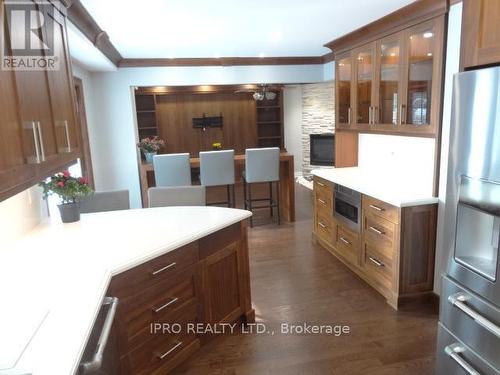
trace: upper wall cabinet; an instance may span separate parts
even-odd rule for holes
[[[336,86],[336,128],[367,132],[435,136],[439,128],[441,104],[444,32],[446,2],[422,0],[327,45],[335,52]],[[409,18],[408,24],[401,24],[401,19]],[[426,10],[425,6],[430,7],[431,15]],[[415,20],[415,14],[422,16]]]
[[[475,67],[500,63],[500,1],[496,0],[463,0],[463,13],[461,43],[461,64],[462,70],[474,69]]]
[[[44,69],[16,69],[10,70],[0,69],[0,165],[0,200],[5,199],[35,184],[53,173],[63,169],[79,157],[79,130],[76,122],[72,74],[66,39],[65,18],[53,7],[50,12],[33,2],[33,9],[32,16],[42,17],[42,12],[46,26],[49,18],[54,21],[49,32],[45,27],[38,29],[35,36],[47,45],[53,46],[51,51],[58,62],[58,68],[51,71]],[[11,40],[19,42],[20,38],[25,32],[22,22],[15,22],[11,19],[8,7],[0,0],[0,17],[8,21],[3,23],[6,46],[2,46],[12,55]],[[46,51],[44,57],[48,57]],[[44,3],[46,8],[48,3]]]

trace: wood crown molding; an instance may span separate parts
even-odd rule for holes
[[[418,0],[375,21],[351,32],[324,45],[325,47],[329,48],[335,53],[342,52],[362,45],[374,40],[380,39],[388,35],[447,13],[448,9],[448,0]]]
[[[65,3],[68,4],[68,8],[67,12],[69,19],[94,45],[98,49],[116,66],[119,66],[120,61],[123,60],[121,55],[111,42],[108,36],[104,30],[103,31],[79,0],[65,0]]]
[[[163,67],[198,66],[233,66],[256,65],[307,65],[324,64],[323,56],[300,56],[298,57],[266,57],[262,58],[258,57],[233,57],[211,58],[150,58],[130,59],[126,58],[120,61],[119,68],[150,67]]]

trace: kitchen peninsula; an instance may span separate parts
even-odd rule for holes
[[[166,373],[198,349],[209,338],[204,335],[153,335],[148,331],[151,323],[195,322],[208,323],[253,322],[254,312],[251,305],[246,220],[251,215],[249,211],[214,207],[171,207],[108,212],[82,215],[82,221],[71,224],[42,224],[3,251],[0,260],[0,296],[8,309],[2,309],[0,322],[10,324],[2,327],[0,368],[8,368],[9,362],[16,371],[38,375],[71,374],[76,372],[105,297],[118,297],[116,313],[108,345],[115,339],[118,354],[112,366],[121,374]]]

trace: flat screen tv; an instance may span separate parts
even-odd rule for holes
[[[310,134],[310,164],[320,166],[334,166],[335,160],[335,135],[332,133],[325,133],[321,134]]]

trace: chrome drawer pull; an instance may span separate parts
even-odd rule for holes
[[[384,209],[379,207],[375,205],[370,204],[369,207],[370,207],[378,211],[384,211]]]
[[[161,360],[165,359],[167,356],[173,352],[183,344],[183,342],[182,341],[178,341],[173,347],[166,352],[162,354],[158,354],[157,357]]]
[[[376,259],[372,257],[369,257],[369,260],[374,263],[377,267],[381,267],[385,266],[384,263],[382,263]]]
[[[344,238],[342,237],[340,237],[340,240],[346,244],[349,245],[351,245],[351,242],[350,242]]]
[[[174,262],[164,267],[152,272],[151,275],[154,276],[155,276],[167,270],[176,266],[176,262]]]
[[[35,157],[30,157],[29,159],[29,163],[34,164],[40,164],[41,162],[41,157],[39,141],[37,130],[37,123],[34,121],[29,121],[31,122],[26,122],[23,127],[27,130],[32,130],[34,146],[35,146]]]
[[[451,304],[459,309],[488,331],[500,339],[500,328],[494,323],[477,312],[471,308],[464,302],[471,298],[462,292],[458,292],[449,296],[448,300]]]
[[[36,122],[37,126],[39,141],[41,156],[41,161],[44,162],[46,161],[44,145],[42,132],[41,125],[40,121],[38,121]]]
[[[171,300],[163,305],[155,309],[153,308],[154,313],[158,313],[171,305],[178,301],[178,298],[176,297]]]
[[[326,201],[325,201],[320,198],[318,198],[318,200],[321,204],[326,205]]]
[[[380,235],[384,235],[386,233],[382,231],[381,231],[378,229],[372,226],[369,226],[369,229],[376,233]]]
[[[97,345],[97,349],[93,356],[91,361],[80,364],[82,374],[94,373],[101,368],[103,360],[104,353],[110,333],[112,327],[118,304],[119,299],[115,297],[106,297],[103,302],[103,305],[110,305]]]
[[[325,184],[321,183],[322,182],[317,181],[317,184],[322,187],[325,187]]]
[[[324,224],[320,221],[318,223],[319,226],[325,229],[326,229],[326,225]]]
[[[461,346],[457,343],[455,343],[445,347],[444,352],[450,357],[464,370],[470,375],[482,375],[477,371],[465,360],[460,356],[460,353],[464,352],[465,348]]]
[[[349,107],[348,110],[348,123],[350,126],[351,122],[351,107]]]

